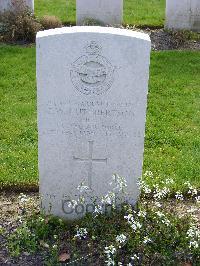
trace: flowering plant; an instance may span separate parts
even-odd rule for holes
[[[18,251],[18,255],[21,251],[37,252],[45,249],[49,249],[49,258],[54,265],[59,262],[59,257],[63,247],[67,242],[70,255],[62,256],[68,258],[70,263],[81,263],[86,260],[87,265],[95,265],[98,256],[98,265],[124,265],[128,266],[147,265],[177,265],[188,262],[193,265],[198,265],[200,258],[200,235],[199,220],[197,216],[200,204],[198,190],[187,181],[184,185],[184,191],[174,189],[174,181],[170,178],[165,179],[155,178],[151,172],[147,172],[141,180],[140,185],[141,194],[137,204],[133,206],[127,203],[123,203],[120,208],[116,208],[116,194],[126,194],[127,183],[124,178],[114,174],[111,185],[114,188],[105,195],[98,202],[111,204],[112,208],[107,216],[101,205],[94,203],[95,207],[92,212],[88,213],[81,219],[68,224],[57,218],[50,216],[47,217],[38,213],[38,207],[36,213],[30,214],[26,207],[28,203],[28,210],[32,201],[20,194],[19,203],[21,225],[15,229],[10,238],[9,245],[11,252]],[[73,204],[75,207],[80,201],[85,203],[83,195],[78,199],[74,199]],[[80,192],[87,192],[88,188],[83,184],[77,187]]]

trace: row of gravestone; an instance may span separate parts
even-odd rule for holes
[[[77,18],[77,25],[82,25],[86,19],[94,19],[105,24],[113,25],[122,23],[123,13],[123,0],[76,0]],[[200,0],[166,0],[166,28],[173,29],[184,29],[193,30],[197,31],[200,30]],[[0,11],[8,8],[13,0],[0,0]],[[24,0],[27,5],[34,11],[34,0]]]

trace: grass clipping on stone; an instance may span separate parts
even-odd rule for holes
[[[145,178],[148,182],[140,180],[141,194],[138,203],[134,207],[128,204],[123,204],[120,209],[116,208],[114,203],[115,199],[116,191],[126,193],[127,184],[124,178],[115,175],[112,182],[116,185],[113,190],[108,192],[102,199],[102,203],[112,204],[112,211],[108,214],[104,214],[100,205],[95,205],[93,213],[87,213],[82,219],[72,222],[68,222],[52,216],[46,216],[40,213],[38,204],[26,195],[21,194],[18,200],[19,208],[19,220],[18,227],[15,227],[8,238],[7,245],[11,256],[18,256],[24,252],[33,254],[38,252],[44,254],[44,259],[48,265],[59,265],[60,262],[64,262],[70,265],[74,263],[91,265],[177,265],[187,263],[194,265],[198,265],[200,250],[200,236],[199,221],[196,215],[200,203],[200,199],[197,189],[187,182],[184,185],[184,192],[178,191],[172,196],[174,181],[169,178],[165,180],[153,176],[152,172],[146,172]],[[78,188],[80,195],[79,199],[74,199],[73,206],[83,201],[84,196],[88,188],[82,183]],[[180,206],[186,206],[186,197],[190,204],[182,209]],[[149,184],[154,181],[153,185]]]

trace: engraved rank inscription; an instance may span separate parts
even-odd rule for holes
[[[99,95],[105,93],[109,89],[110,89],[113,83],[114,79],[114,72],[115,68],[111,64],[106,58],[100,55],[102,49],[96,42],[92,41],[86,47],[86,54],[77,59],[72,65],[70,73],[72,82],[74,86],[80,93],[88,95],[95,95],[93,94]]]

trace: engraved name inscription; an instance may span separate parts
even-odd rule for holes
[[[44,129],[43,130],[42,134],[55,135],[61,134],[67,136],[71,136],[80,137],[85,136],[91,138],[99,135],[104,137],[115,136],[122,138],[127,138],[129,135],[128,129],[124,126],[124,122],[128,120],[127,119],[133,123],[135,119],[135,107],[137,103],[129,101],[114,102],[110,101],[80,101],[65,99],[61,100],[53,100],[49,100],[46,104],[42,106],[43,114],[49,119],[55,116],[55,122],[50,126]],[[138,138],[140,137],[140,132],[138,132],[136,127],[135,133],[135,137]]]
[[[51,117],[55,116],[54,122],[53,126],[47,128],[43,130],[43,134],[48,134],[50,135],[63,134],[61,135],[80,137],[82,136],[91,137],[99,135],[107,137],[112,136],[116,136],[120,137],[125,138],[129,136],[128,128],[124,126],[124,122],[128,120],[133,122],[135,118],[135,107],[136,103],[127,101],[118,102],[106,101],[80,101],[65,99],[62,100],[49,100],[46,104],[42,106],[43,112],[48,119]],[[140,131],[139,133],[136,128],[135,137],[140,137]]]

